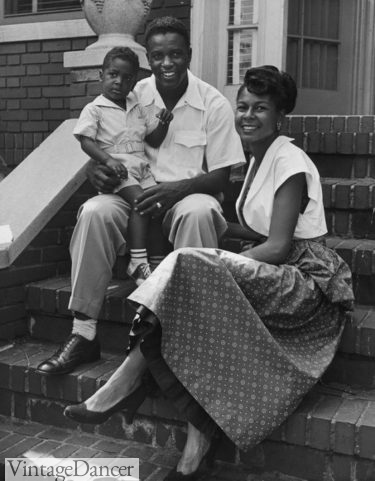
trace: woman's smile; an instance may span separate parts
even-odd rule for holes
[[[244,89],[238,97],[237,101],[235,117],[237,131],[245,141],[252,143],[257,142],[261,142],[273,137],[277,134],[277,123],[280,119],[281,114],[276,107],[275,103],[269,95],[257,95]]]

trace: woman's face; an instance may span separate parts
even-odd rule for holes
[[[277,135],[277,122],[281,120],[282,114],[276,107],[275,103],[269,95],[257,95],[249,92],[245,87],[240,94],[237,100],[235,115],[235,123],[236,129],[244,143],[250,145],[257,143],[266,142]]]

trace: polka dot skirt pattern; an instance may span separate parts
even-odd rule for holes
[[[310,241],[295,241],[286,264],[279,266],[271,265],[218,249],[180,249],[170,254],[144,283],[130,296],[130,300],[146,306],[158,317],[162,326],[162,355],[175,375],[212,418],[240,448],[249,449],[263,439],[285,420],[320,377],[333,358],[345,321],[352,306],[351,273],[346,264],[332,251],[319,243]]]

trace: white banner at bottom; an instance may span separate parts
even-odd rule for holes
[[[139,481],[139,458],[44,458],[5,458],[5,481]]]

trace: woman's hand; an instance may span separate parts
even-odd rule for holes
[[[227,238],[228,237],[232,237],[253,241],[258,241],[262,239],[264,237],[259,234],[250,228],[245,228],[241,225],[239,223],[233,222],[227,222],[228,228],[225,234]]]
[[[115,187],[119,185],[121,181],[113,171],[107,166],[97,162],[93,160],[90,160],[87,165],[86,172],[87,177],[90,182],[97,191],[104,193],[112,193]]]

